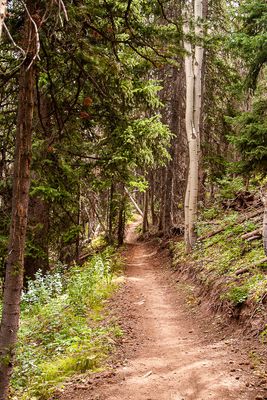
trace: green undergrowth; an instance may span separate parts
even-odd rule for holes
[[[75,374],[100,371],[103,366],[106,358],[114,344],[114,339],[122,333],[114,320],[105,318],[107,311],[104,307],[105,303],[114,291],[118,285],[118,274],[122,266],[121,257],[111,248],[107,248],[103,252],[93,256],[81,266],[75,266],[64,272],[57,272],[51,275],[44,276],[38,273],[35,281],[29,282],[28,292],[23,294],[21,323],[17,353],[17,361],[12,382],[12,399],[26,400],[49,399],[56,387],[61,387],[64,382]]]
[[[260,223],[249,219],[240,223],[239,220],[243,215],[237,212],[228,212],[217,209],[211,209],[204,212],[201,219],[198,223],[198,236],[203,238],[197,244],[195,250],[190,254],[185,254],[184,242],[173,243],[171,244],[174,256],[174,266],[182,270],[191,266],[198,281],[202,286],[206,287],[207,291],[213,292],[217,298],[218,302],[226,302],[233,307],[238,307],[247,301],[260,305],[266,296],[267,290],[267,263],[256,266],[254,264],[265,257],[261,238],[250,242],[244,240],[241,236],[258,228]],[[206,235],[223,227],[222,231],[208,238],[204,239]]]

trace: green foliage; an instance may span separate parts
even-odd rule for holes
[[[164,64],[180,51],[179,39],[182,33],[173,23],[162,24],[162,11],[157,1],[148,2],[141,0],[127,3],[121,0],[102,1],[97,0],[92,2],[67,2],[66,7],[68,22],[61,25],[55,3],[42,2],[38,10],[39,16],[49,15],[40,29],[40,56],[36,62],[36,100],[34,106],[34,118],[31,197],[43,200],[47,205],[49,222],[46,234],[48,248],[54,259],[58,258],[71,260],[75,258],[75,247],[87,227],[95,228],[97,218],[90,205],[83,206],[87,198],[96,200],[99,217],[104,221],[109,205],[108,191],[111,186],[132,186],[133,182],[143,187],[147,169],[157,165],[163,165],[168,159],[168,148],[171,136],[167,127],[160,122],[159,111],[162,105],[158,95],[162,83],[152,78],[151,69]],[[1,57],[0,96],[4,111],[0,118],[0,147],[6,150],[5,156],[8,171],[13,159],[17,109],[18,77],[21,54],[4,34],[0,52]],[[20,43],[24,11],[17,1],[9,4],[10,16],[6,21],[9,30],[16,43]],[[0,204],[0,236],[7,237],[10,211]],[[39,232],[30,232],[36,227],[34,223],[28,235],[28,251],[32,257],[37,255]],[[5,256],[5,247],[0,244],[0,257]],[[10,198],[6,197],[3,205],[11,205]],[[78,225],[82,219],[87,219],[81,229]],[[85,209],[92,214],[85,217]],[[7,176],[5,184],[10,183]]]
[[[244,187],[244,180],[240,177],[231,177],[225,176],[225,177],[217,181],[220,189],[220,197],[224,199],[231,199],[235,197],[237,192],[242,191]]]
[[[120,329],[111,321],[102,325],[103,314],[102,310],[105,300],[112,292],[116,286],[113,279],[114,274],[120,270],[122,263],[120,256],[110,247],[103,252],[95,255],[82,266],[77,266],[64,273],[57,272],[51,275],[42,275],[38,271],[35,281],[30,281],[28,291],[23,294],[21,326],[17,354],[17,362],[12,383],[12,398],[24,400],[40,399],[44,400],[50,398],[56,387],[60,387],[66,379],[74,374],[98,370],[102,365],[113,343],[112,337],[121,335]]]
[[[27,291],[22,293],[22,309],[26,310],[33,305],[41,306],[48,303],[55,297],[63,293],[63,289],[64,283],[62,274],[58,272],[51,274],[43,275],[40,270],[36,272],[34,280],[29,280],[28,285]]]
[[[246,83],[248,87],[255,89],[257,85],[257,80],[262,68],[267,61],[267,28],[266,30],[267,22],[267,6],[265,0],[245,0],[240,6],[237,15],[237,19],[241,25],[240,31],[231,37],[232,43],[238,53],[246,62],[249,67],[249,72]]]
[[[208,234],[220,228],[224,228],[221,232],[209,237],[198,244],[192,254],[185,254],[184,242],[173,244],[174,261],[174,266],[180,265],[182,269],[186,263],[193,265],[195,275],[199,282],[209,291],[213,292],[212,296],[217,298],[218,303],[222,301],[226,301],[231,303],[233,307],[241,305],[247,300],[256,304],[260,304],[266,293],[267,287],[267,280],[266,276],[263,272],[266,267],[262,264],[258,269],[253,265],[265,257],[261,240],[256,240],[249,243],[241,238],[242,234],[252,231],[256,228],[255,222],[249,220],[242,223],[238,223],[239,212],[222,212],[216,213],[216,220],[212,221],[206,221],[202,215],[199,222],[201,234]],[[248,271],[236,276],[236,272],[248,267]],[[211,207],[211,215],[215,212]],[[206,209],[203,214],[206,215],[207,211]]]
[[[235,128],[237,134],[230,136],[230,140],[237,148],[240,152],[243,158],[242,162],[240,166],[243,172],[261,172],[264,176],[267,171],[267,134],[266,136],[267,128],[267,98],[260,98],[255,100],[251,111],[242,113],[238,116],[232,119],[232,123]]]
[[[255,273],[255,275],[246,279],[242,285],[238,286],[234,283],[229,283],[228,290],[225,294],[221,295],[221,299],[225,299],[231,301],[235,305],[239,305],[245,302],[249,297],[256,302],[261,302],[262,293],[266,291],[267,282],[264,275]]]
[[[243,98],[246,108],[244,106],[230,114],[230,118],[226,118],[226,121],[232,125],[234,133],[229,133],[229,139],[235,146],[242,156],[242,160],[236,164],[236,171],[251,175],[256,172],[258,172],[265,176],[267,169],[267,154],[266,150],[267,144],[266,131],[267,127],[266,122],[267,103],[266,100],[266,74],[267,52],[267,6],[265,0],[244,0],[237,10],[235,4],[233,13],[236,23],[239,28],[236,32],[231,35],[229,42],[235,53],[242,60],[245,72],[241,78],[243,85],[247,92]]]
[[[222,294],[221,299],[226,299],[230,301],[235,305],[239,305],[246,301],[246,300],[248,297],[249,293],[249,289],[247,285],[243,285],[243,286],[231,288],[225,296],[223,296]]]
[[[215,207],[208,208],[203,210],[202,213],[202,218],[205,220],[211,220],[217,217],[220,211],[220,209],[219,208],[214,206]]]

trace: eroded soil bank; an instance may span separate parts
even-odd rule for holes
[[[167,257],[161,254],[156,246],[148,243],[133,242],[127,245],[126,255],[127,263],[125,286],[117,297],[114,307],[123,328],[127,331],[120,354],[120,362],[110,364],[110,371],[69,384],[61,396],[56,398],[62,400],[175,400],[244,400],[267,399],[267,386],[263,373],[256,368],[248,354],[246,343],[241,337],[224,335],[221,331],[219,320],[203,318],[198,312],[194,312],[187,307],[184,297],[184,291],[180,290],[167,265],[169,261]]]

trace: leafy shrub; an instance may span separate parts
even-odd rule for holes
[[[218,206],[217,207],[213,207],[206,209],[203,210],[202,214],[202,218],[205,220],[211,220],[215,218],[219,215],[220,209]]]
[[[26,309],[26,305],[30,305],[37,304],[42,305],[48,303],[50,299],[56,296],[61,294],[63,291],[63,279],[62,275],[58,272],[51,274],[42,274],[40,269],[35,275],[35,279],[28,282],[28,287],[27,292],[22,292],[22,307]]]
[[[244,181],[241,177],[237,177],[233,178],[234,177],[228,178],[230,177],[224,177],[224,178],[218,181],[218,182],[220,189],[220,196],[225,199],[231,199],[235,197],[236,193],[243,190],[244,188]]]
[[[248,297],[249,293],[249,288],[246,286],[238,286],[230,289],[230,290],[225,296],[225,298],[232,302],[235,305],[239,305],[245,302]]]
[[[12,399],[29,400],[45,400],[50,398],[56,386],[60,385],[69,377],[76,373],[81,373],[98,369],[110,350],[110,346],[114,343],[111,337],[121,335],[120,328],[111,322],[102,326],[100,313],[106,299],[114,289],[113,276],[123,263],[120,257],[111,247],[101,253],[95,255],[82,266],[77,266],[64,273],[56,272],[52,275],[43,275],[38,271],[35,281],[29,281],[28,291],[23,294],[22,314],[17,353],[17,362],[12,380]]]

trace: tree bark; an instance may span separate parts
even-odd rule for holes
[[[185,37],[184,46],[186,51],[185,60],[186,95],[186,112],[185,116],[187,137],[189,150],[189,161],[187,183],[184,206],[185,220],[185,237],[186,251],[190,252],[194,228],[193,224],[194,204],[192,200],[192,190],[196,191],[196,176],[198,175],[197,150],[197,139],[195,133],[193,120],[194,100],[194,83],[193,64],[192,47],[190,41],[189,43]],[[188,35],[190,31],[189,26],[189,21],[184,21],[184,36]],[[187,12],[185,17],[188,18]]]
[[[160,207],[158,221],[158,230],[159,232],[163,231],[164,212],[165,206],[165,189],[166,173],[166,169],[164,168],[162,168],[160,175]]]
[[[187,53],[185,57],[186,92],[186,128],[189,150],[189,165],[187,185],[185,200],[185,240],[187,253],[192,251],[197,239],[195,230],[195,226],[197,219],[197,207],[199,184],[199,170],[200,148],[200,129],[202,106],[202,88],[203,58],[204,50],[201,45],[196,44],[193,52],[192,46],[186,37],[190,31],[188,17],[188,13],[185,13],[184,32],[185,37],[184,46]],[[203,5],[202,0],[195,0],[194,5],[195,34],[198,39],[202,36],[202,30],[199,23],[203,16]]]
[[[6,16],[7,8],[7,0],[0,0],[0,38],[1,40],[3,28],[4,22]]]
[[[147,231],[149,226],[148,221],[148,189],[144,194],[144,210],[143,219],[142,232],[144,235]]]
[[[171,130],[174,135],[171,141],[171,144],[169,152],[171,158],[166,168],[165,192],[164,209],[164,216],[163,225],[164,235],[169,234],[173,225],[173,197],[174,175],[174,167],[175,161],[176,147],[177,143],[180,138],[180,130],[179,121],[181,109],[181,104],[182,100],[179,81],[181,77],[180,70],[176,67],[172,67],[172,73],[171,77],[172,85],[171,91],[170,106],[171,112],[169,124]]]
[[[118,246],[124,245],[123,244],[124,240],[125,228],[125,198],[123,198],[120,205],[118,219],[118,233],[117,237],[118,241]]]
[[[262,202],[264,206],[263,224],[263,228],[262,232],[263,238],[263,245],[265,254],[267,257],[267,187],[265,187],[262,192],[262,197],[261,195]]]
[[[155,210],[155,182],[154,173],[155,172],[151,171],[150,178],[150,204],[151,218],[152,226],[156,226],[157,222],[157,216]]]
[[[33,249],[30,253],[26,255],[24,263],[24,282],[29,278],[33,279],[37,271],[47,272],[49,268],[49,203],[39,196],[34,195],[29,198],[27,239],[33,243]],[[37,127],[38,131],[40,131],[41,138],[47,142],[47,146],[44,146],[39,156],[39,159],[43,160],[47,159],[48,154],[47,150],[48,144],[51,139],[51,134],[52,130],[51,123],[51,104],[47,95],[37,92],[36,90],[37,104],[36,114],[38,114]],[[31,176],[33,180],[38,178],[38,170],[34,172],[34,165]],[[36,87],[38,87],[38,77],[37,77]]]
[[[19,92],[16,137],[14,169],[11,223],[8,250],[8,256],[6,262],[6,271],[3,300],[3,307],[0,334],[0,400],[7,400],[9,384],[14,364],[16,340],[19,326],[20,306],[21,292],[23,284],[24,256],[28,209],[30,180],[31,145],[33,112],[34,108],[34,93],[35,71],[34,61],[32,62],[35,51],[36,40],[34,28],[32,22],[28,19],[25,21],[23,41],[25,50],[28,46],[28,51],[27,56],[20,70]]]
[[[109,197],[109,201],[108,210],[109,210],[108,215],[108,240],[110,244],[113,243],[113,229],[114,211],[114,191],[115,191],[113,182],[112,184],[111,182]]]
[[[34,251],[29,254],[25,255],[24,266],[24,277],[25,283],[27,278],[33,279],[37,271],[40,270],[44,273],[48,271],[49,267],[48,244],[49,218],[49,207],[47,203],[42,198],[38,197],[30,197],[29,201],[28,214],[28,233],[27,238],[33,242],[34,247]]]

